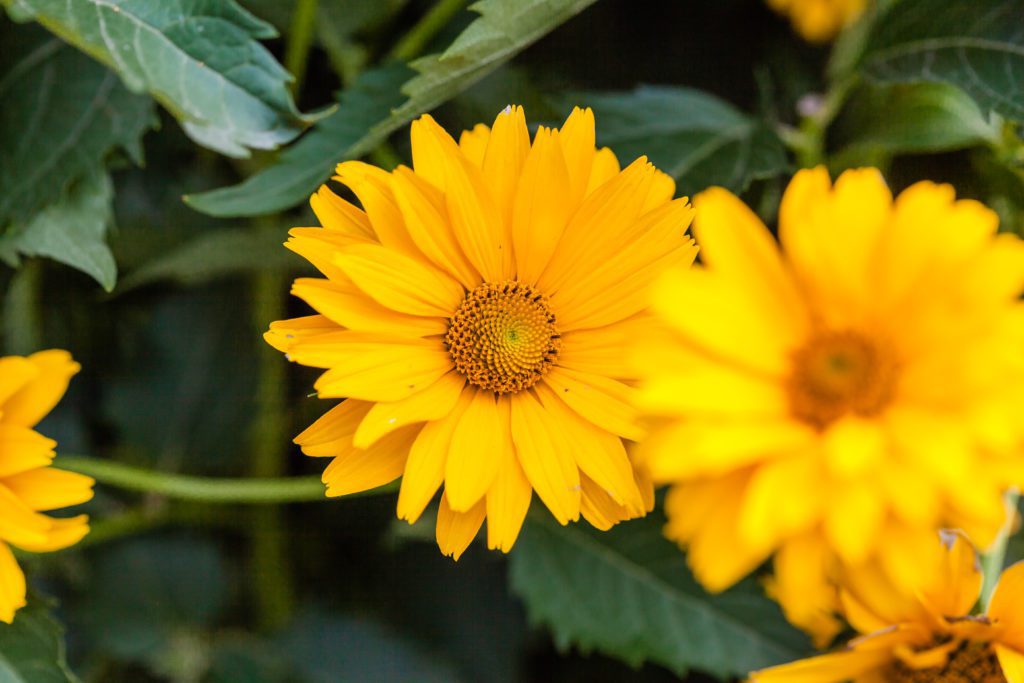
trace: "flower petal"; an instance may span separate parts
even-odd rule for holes
[[[457,512],[467,512],[484,496],[497,475],[503,456],[502,451],[506,445],[503,437],[504,427],[499,424],[501,418],[495,395],[491,391],[473,390],[470,403],[453,434],[445,470],[445,492],[452,509]]]
[[[323,185],[310,197],[310,205],[322,226],[326,229],[370,240],[378,239],[365,212],[337,195],[327,185]]]
[[[530,150],[530,139],[523,108],[517,105],[508,107],[498,114],[491,129],[487,148],[482,167],[483,175],[494,199],[499,213],[507,229],[511,226],[513,201],[516,193],[525,160]]]
[[[436,527],[436,538],[439,548],[444,555],[450,556],[457,562],[478,533],[486,514],[486,508],[484,500],[479,500],[468,512],[457,512],[450,507],[447,496],[443,493],[439,506]]]
[[[544,376],[544,382],[556,392],[558,396],[578,414],[598,427],[631,440],[638,441],[643,437],[643,431],[637,422],[635,389],[612,378],[556,366]]]
[[[559,425],[530,392],[521,392],[510,397],[512,438],[517,450],[519,461],[527,477],[541,499],[559,522],[563,525],[578,519],[580,506],[580,483],[578,467],[570,454],[566,438]]]
[[[1004,633],[1002,641],[1020,651],[1024,652],[1024,562],[1019,562],[1004,570],[993,594],[987,614],[989,618],[998,624]]]
[[[365,211],[381,245],[415,259],[421,255],[411,238],[405,226],[403,218],[391,190],[390,173],[360,161],[345,161],[337,166],[335,179],[346,185],[356,194]]]
[[[335,262],[355,283],[359,288],[385,307],[412,315],[450,317],[464,299],[465,291],[452,277],[425,263],[384,247],[370,244],[361,244],[348,247],[335,257]]]
[[[0,541],[0,621],[11,624],[17,610],[26,605],[26,583],[24,575],[8,545]]]
[[[2,407],[2,421],[6,424],[33,427],[55,407],[65,393],[72,377],[80,371],[81,367],[68,352],[61,350],[51,350],[35,353],[27,358],[38,368],[38,373],[5,401]]]
[[[314,309],[339,325],[351,330],[373,332],[388,335],[416,337],[444,334],[447,329],[447,322],[441,317],[427,317],[400,313],[382,305],[355,287],[330,280],[315,278],[297,278],[292,286],[291,293],[306,302]]]
[[[36,511],[48,511],[83,503],[91,499],[93,495],[92,488],[95,480],[87,476],[50,467],[46,467],[21,473],[4,479],[3,484],[27,506]]]
[[[400,427],[414,423],[441,419],[453,410],[465,386],[465,379],[455,371],[451,371],[426,388],[400,401],[375,403],[360,424],[353,437],[353,444],[359,448],[367,448],[384,435]]]
[[[421,428],[421,425],[412,425],[400,429],[385,436],[367,449],[358,449],[350,445],[334,458],[324,471],[322,478],[327,487],[326,494],[329,498],[369,490],[390,483],[402,475],[409,451]]]
[[[498,423],[503,432],[501,436],[504,443],[498,474],[487,493],[486,501],[488,542],[489,549],[497,549],[507,553],[515,543],[531,503],[533,489],[523,470],[517,457],[511,434],[511,406],[509,401],[499,401],[499,409],[501,415]]]

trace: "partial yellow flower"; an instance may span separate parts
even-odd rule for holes
[[[1003,492],[1024,482],[1024,305],[1024,242],[1008,234],[997,235],[997,215],[975,201],[956,200],[953,187],[923,181],[894,198],[876,169],[847,171],[833,186],[825,168],[798,172],[783,197],[779,218],[781,253],[768,229],[739,199],[721,188],[697,196],[694,230],[702,251],[702,266],[670,272],[654,287],[654,307],[667,328],[640,346],[637,356],[645,378],[641,401],[658,426],[637,453],[657,483],[675,484],[666,497],[667,535],[689,549],[689,562],[700,581],[710,590],[724,590],[774,555],[775,576],[771,589],[791,620],[826,641],[836,634],[834,576],[838,569],[878,561],[898,584],[915,580],[920,555],[938,528],[963,528],[982,546],[989,544],[1004,522]]]
[[[315,309],[317,315],[274,323],[265,338],[294,362],[327,370],[314,385],[321,399],[347,398],[295,439],[307,455],[333,458],[322,475],[330,497],[376,488],[401,476],[398,517],[415,523],[443,483],[436,529],[441,551],[458,559],[487,518],[488,547],[508,552],[517,538],[534,491],[562,525],[582,516],[599,529],[645,513],[653,506],[652,484],[634,471],[624,444],[641,436],[633,404],[633,372],[625,358],[626,341],[645,332],[650,283],[669,266],[691,264],[696,249],[685,233],[693,214],[687,199],[673,199],[675,183],[641,157],[623,170],[610,149],[596,149],[593,112],[576,108],[560,130],[540,127],[531,143],[522,107],[510,107],[498,115],[492,128],[479,125],[456,142],[428,115],[411,127],[413,169],[401,166],[390,173],[357,161],[339,164],[336,178],[356,194],[361,210],[323,187],[310,200],[323,228],[294,228],[287,246],[313,263],[326,277],[297,279],[292,292]]]
[[[1024,562],[1013,565],[1002,574],[986,614],[977,616],[970,614],[979,597],[983,579],[974,549],[960,533],[942,532],[941,539],[919,557],[922,572],[909,591],[888,582],[885,572],[875,567],[852,574],[842,583],[841,602],[846,619],[863,636],[850,642],[843,650],[756,672],[749,677],[752,683],[842,683],[846,681],[908,683],[1024,683]]]
[[[832,39],[846,26],[854,22],[865,10],[868,0],[767,0],[769,5],[776,11],[789,17],[795,30],[805,39],[810,42],[823,43]]]
[[[72,546],[88,533],[88,518],[84,515],[59,520],[40,513],[83,503],[92,498],[92,478],[50,467],[56,443],[32,429],[59,401],[66,391],[70,378],[81,369],[65,351],[51,350],[24,357],[0,357],[0,621],[10,623],[18,609],[25,605],[26,589],[25,577],[9,546],[32,552],[49,552]]]

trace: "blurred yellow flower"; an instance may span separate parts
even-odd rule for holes
[[[689,561],[699,580],[712,591],[725,589],[775,554],[775,577],[770,588],[792,621],[826,641],[836,633],[835,594],[830,579],[839,565],[853,567],[877,560],[897,583],[915,579],[920,555],[937,528],[963,528],[981,545],[989,544],[1004,522],[1003,492],[1024,480],[1024,305],[1019,298],[1024,282],[1024,242],[1009,234],[996,235],[997,215],[974,200],[956,200],[953,188],[922,181],[895,198],[874,168],[845,172],[833,186],[825,169],[799,171],[783,197],[778,220],[782,254],[768,230],[742,202],[724,189],[710,189],[696,198],[695,234],[702,251],[702,266],[671,271],[654,288],[654,309],[667,325],[638,348],[637,357],[645,378],[641,401],[657,426],[637,455],[657,483],[675,483],[666,499],[667,535],[689,549]]]
[[[693,214],[686,199],[673,200],[675,183],[641,157],[622,171],[610,149],[596,149],[593,112],[576,108],[560,130],[540,127],[531,143],[522,107],[510,107],[498,115],[492,128],[479,125],[455,142],[429,115],[411,124],[413,169],[401,166],[390,173],[357,161],[341,163],[335,178],[350,188],[362,204],[362,211],[324,187],[310,200],[323,228],[294,228],[287,246],[313,263],[327,278],[296,280],[292,292],[315,309],[318,315],[273,323],[266,339],[295,362],[327,370],[314,385],[320,398],[347,398],[295,439],[307,455],[334,458],[323,474],[329,497],[375,488],[402,476],[397,516],[415,523],[443,482],[436,532],[441,551],[458,559],[487,517],[488,547],[509,551],[518,535],[534,490],[561,524],[583,517],[599,529],[644,513],[654,505],[651,484],[633,471],[623,440],[639,438],[625,342],[645,330],[650,283],[669,266],[691,264],[697,250],[685,233]]]
[[[868,0],[768,0],[768,4],[776,11],[789,17],[796,31],[807,41],[819,43],[826,42],[834,38],[842,28],[853,22],[863,13]]]
[[[11,550],[10,545],[29,552],[47,552],[70,547],[88,533],[87,517],[83,515],[58,520],[39,513],[79,504],[92,499],[92,478],[50,467],[56,443],[34,431],[33,427],[59,402],[66,390],[70,379],[80,368],[65,351],[51,350],[24,357],[0,357],[0,621],[11,623],[16,611],[25,605],[26,584],[24,576]]]
[[[970,612],[978,599],[983,579],[974,550],[962,535],[943,531],[942,540],[919,557],[921,576],[908,590],[889,584],[883,571],[871,570],[858,572],[842,583],[841,598],[843,612],[851,625],[863,636],[850,642],[843,650],[756,672],[750,675],[751,683],[842,683],[846,681],[909,683],[1024,683],[1024,562],[1013,565],[1002,574],[986,614],[974,617]]]

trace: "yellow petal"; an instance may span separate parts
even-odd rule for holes
[[[403,314],[382,305],[351,285],[345,285],[327,279],[297,278],[290,293],[306,302],[314,309],[339,325],[351,330],[373,332],[389,335],[416,337],[444,334],[448,328],[444,318]]]
[[[40,542],[44,540],[52,525],[52,520],[44,515],[34,512],[4,485],[0,483],[0,540],[8,542],[18,546]]]
[[[43,436],[28,428],[0,423],[0,479],[22,472],[49,465],[53,459],[56,442]]]
[[[435,346],[398,343],[386,343],[353,341],[347,343],[325,344],[323,349],[309,347],[310,359],[305,358],[306,348],[297,346],[292,349],[293,358],[298,362],[323,367],[317,362],[322,357],[332,359],[328,366],[333,366],[318,379],[314,387],[321,398],[354,398],[370,401],[396,401],[405,399],[430,385],[452,369],[451,358],[438,341]]]
[[[443,493],[439,507],[436,528],[436,540],[443,555],[450,556],[457,562],[466,549],[478,533],[486,513],[484,500],[478,501],[475,506],[466,512],[456,512],[449,506],[447,496]]]
[[[16,356],[0,358],[0,421],[2,421],[3,413],[3,404],[7,399],[18,391],[29,381],[39,373],[38,367],[27,358]]]
[[[1018,650],[995,643],[994,648],[1003,674],[1006,679],[1007,683],[1024,683],[1024,653]]]
[[[817,456],[813,451],[779,458],[758,468],[753,474],[740,511],[739,534],[744,544],[768,550],[786,538],[799,534],[813,527],[831,501],[826,496],[827,489],[822,485],[821,465]]]
[[[481,278],[464,254],[448,220],[442,193],[406,167],[400,166],[391,176],[393,192],[411,237],[418,247],[433,263],[456,279],[467,289],[471,289],[481,282]]]
[[[490,128],[484,124],[477,123],[473,129],[462,132],[459,139],[459,147],[469,160],[478,167],[482,167],[491,133]],[[443,166],[439,170],[440,176],[435,186],[444,188]]]
[[[4,479],[3,484],[32,510],[41,511],[53,510],[83,503],[91,499],[94,480],[90,477],[75,473],[48,467],[24,472]]]
[[[511,226],[513,200],[516,195],[517,189],[525,160],[530,149],[530,140],[523,108],[517,105],[508,107],[498,114],[492,127],[482,167],[484,177],[506,227]]]
[[[264,335],[264,339],[269,345],[286,354],[299,338],[310,338],[339,331],[338,325],[324,316],[320,315],[314,315],[272,322],[268,331]]]
[[[310,205],[321,224],[324,228],[375,241],[377,237],[365,212],[338,196],[327,185],[323,185],[310,197]]]
[[[338,444],[349,443],[361,421],[372,407],[370,403],[353,399],[349,399],[332,408],[294,438],[294,443],[300,446],[305,454],[315,457],[332,457],[340,451]]]
[[[530,505],[532,497],[532,488],[519,462],[511,434],[511,406],[509,401],[500,401],[499,405],[500,417],[498,424],[502,431],[502,439],[504,443],[499,471],[487,494],[486,501],[488,549],[497,549],[507,553],[515,543]]]
[[[503,438],[504,427],[499,425],[500,415],[495,396],[491,391],[473,390],[473,395],[469,405],[453,434],[445,470],[445,492],[452,509],[457,512],[466,512],[479,502],[490,487],[498,472],[506,445]]]
[[[570,220],[543,274],[538,280],[538,288],[552,296],[571,279],[573,272],[588,272],[599,267],[616,256],[616,252],[622,243],[622,231],[633,224],[639,216],[654,176],[654,168],[642,156],[618,175],[586,198]]]
[[[562,332],[562,348],[559,354],[558,364],[562,367],[586,373],[592,373],[622,379],[633,379],[637,374],[636,365],[627,353],[623,353],[623,349],[630,349],[637,339],[641,339],[650,332],[651,318],[640,315],[609,325],[591,329]]]
[[[0,621],[10,624],[13,620],[15,612],[26,605],[26,584],[24,575],[8,545],[0,541]]]
[[[326,496],[333,497],[369,490],[392,482],[402,474],[410,448],[421,429],[421,425],[412,425],[400,429],[385,436],[367,449],[347,448],[334,458],[323,473],[322,480],[327,485]]]
[[[639,514],[644,510],[644,504],[634,478],[633,469],[621,439],[613,434],[581,417],[566,405],[556,393],[547,386],[538,385],[535,390],[544,407],[565,432],[573,446],[571,453],[580,471],[586,474],[598,486],[605,490],[617,504],[628,506]]]
[[[390,181],[390,174],[383,170],[360,161],[346,161],[337,166],[335,179],[349,187],[358,197],[381,244],[385,247],[416,259],[420,254],[405,227],[403,218],[391,190]]]
[[[806,335],[809,329],[809,317],[803,298],[791,274],[782,259],[775,241],[760,219],[737,197],[723,188],[713,188],[703,192],[693,200],[697,212],[693,229],[701,249],[701,259],[706,266],[728,278],[743,282],[746,290],[768,314],[782,320],[792,337],[791,343],[796,343]]]
[[[1020,651],[1024,651],[1024,562],[1018,562],[1005,570],[1000,578],[992,597],[987,616],[998,624],[1003,633],[1002,640]]]
[[[321,228],[300,227],[289,230],[289,237],[284,246],[305,259],[324,275],[333,281],[343,284],[348,284],[352,281],[335,262],[336,256],[346,247],[356,244],[368,243],[377,244],[376,241],[352,237],[346,234]]]
[[[16,544],[20,549],[30,552],[40,553],[61,550],[74,545],[89,533],[88,519],[87,515],[80,515],[72,518],[51,519],[51,525],[42,538]]]
[[[353,443],[358,448],[367,448],[387,433],[409,424],[441,419],[453,410],[465,386],[465,378],[452,370],[424,389],[400,401],[375,403],[360,424],[353,437]]]
[[[592,167],[596,153],[595,142],[595,121],[593,112],[589,107],[585,109],[575,107],[559,131],[558,139],[561,145],[569,175],[571,192],[565,195],[565,199],[573,207],[577,206],[582,199],[590,182]]]
[[[451,277],[420,260],[413,259],[398,252],[374,245],[366,244],[349,246],[335,258],[335,263],[344,270],[360,289],[387,308],[412,315],[450,317],[464,299],[464,289]]]
[[[854,564],[864,561],[873,550],[877,538],[877,534],[885,522],[887,513],[885,501],[881,493],[871,484],[862,481],[849,483],[830,489],[829,500],[825,509],[824,530],[826,537],[842,559],[849,563]]]
[[[561,146],[548,128],[540,127],[524,165],[514,201],[512,215],[512,234],[518,279],[528,284],[535,284],[549,261],[567,224],[572,206],[566,199],[570,190],[569,176]]]
[[[443,192],[446,187],[445,155],[450,147],[455,145],[454,140],[443,130],[429,114],[425,114],[418,119],[412,122],[410,131],[413,165],[416,174]],[[481,164],[489,131],[480,130],[486,126],[477,126],[467,138],[467,152],[471,153],[477,164]],[[476,150],[479,150],[479,158],[476,157]],[[447,142],[442,140],[447,137]]]
[[[892,661],[892,654],[883,650],[853,650],[822,655],[779,666],[752,672],[749,677],[750,683],[843,683],[849,680],[862,680],[860,677],[882,668]]]
[[[830,568],[834,556],[831,549],[818,534],[810,533],[789,540],[779,549],[774,559],[774,575],[766,586],[769,596],[778,601],[789,621],[812,634],[819,649],[832,641],[841,628],[840,621],[834,616],[838,606],[835,586]]]
[[[411,524],[416,522],[442,483],[444,476],[445,465],[448,458],[452,436],[470,402],[472,395],[469,391],[463,391],[454,409],[441,419],[430,422],[425,425],[411,448],[404,472],[397,505],[397,515]]]
[[[584,196],[586,196],[590,194],[620,173],[620,165],[616,156],[609,148],[605,147],[598,150],[594,157],[589,178]]]
[[[512,436],[522,468],[537,494],[559,522],[563,525],[578,519],[580,502],[580,483],[578,467],[569,452],[567,440],[559,425],[529,391],[510,396]]]
[[[578,414],[598,427],[631,440],[637,441],[644,435],[637,422],[636,409],[636,390],[622,382],[600,375],[581,372],[560,367],[555,367],[544,376],[544,382],[567,404]]]
[[[2,407],[2,423],[27,427],[33,427],[55,407],[66,391],[71,378],[82,368],[78,363],[73,361],[69,353],[61,350],[50,350],[33,354],[27,358],[38,369],[38,373],[5,401]]]

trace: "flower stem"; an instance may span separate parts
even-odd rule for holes
[[[293,75],[292,89],[293,93],[299,93],[303,85],[309,53],[312,46],[316,25],[318,0],[298,0],[295,5],[289,30],[284,59],[284,67]]]
[[[1015,488],[1007,492],[1005,499],[1006,511],[1006,520],[995,541],[988,552],[982,558],[983,579],[982,598],[982,607],[987,610],[1005,563],[1008,541],[1016,523],[1017,513],[1017,506],[1021,495]]]
[[[408,61],[420,55],[437,33],[467,4],[467,0],[438,0],[434,5],[394,46],[389,53],[388,57],[401,61]]]
[[[216,478],[173,474],[145,469],[110,461],[81,456],[59,455],[55,462],[55,467],[91,476],[99,483],[130,490],[156,494],[179,500],[216,504],[272,504],[319,501],[324,500],[324,486],[318,477],[238,478]]]

